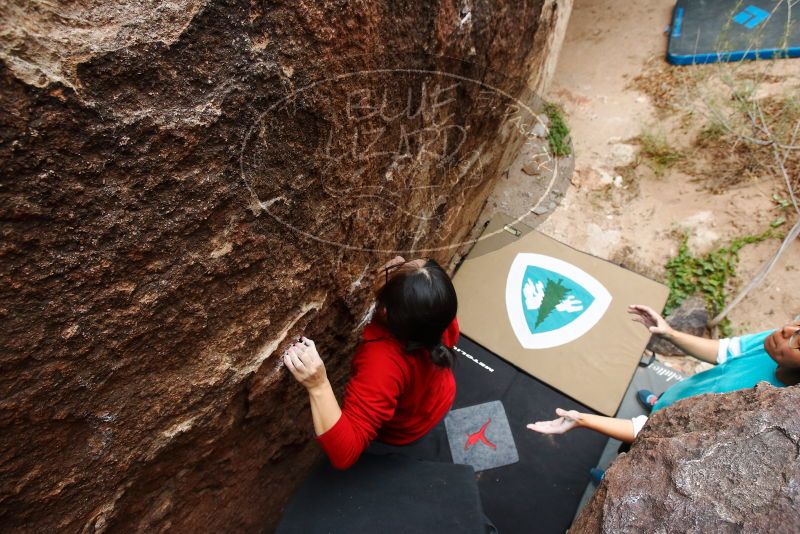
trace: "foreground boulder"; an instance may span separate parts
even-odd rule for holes
[[[757,388],[721,395],[704,395],[684,400],[653,415],[627,454],[620,455],[613,463],[595,494],[572,526],[570,533],[707,532],[776,532],[795,533],[800,531],[800,387],[775,388],[763,382]]]
[[[431,257],[446,265],[473,224],[496,178],[502,175],[532,123],[512,101],[544,81],[553,68],[556,1],[535,2],[524,7],[512,0],[421,2],[272,2],[249,0],[179,0],[138,2],[102,0],[0,1],[0,358],[0,532],[159,532],[255,532],[271,530],[291,493],[317,458],[305,392],[284,370],[277,355],[299,333],[315,339],[336,386],[345,380],[352,348],[370,308],[375,269],[398,252]]]

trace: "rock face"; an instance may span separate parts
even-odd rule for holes
[[[800,530],[800,387],[775,388],[763,382],[753,389],[721,395],[705,395],[684,400],[653,415],[627,454],[623,454],[615,460],[595,494],[571,528],[571,533],[680,532],[775,532],[794,533]]]
[[[300,332],[315,339],[337,387],[347,376],[349,356],[370,306],[374,269],[398,252],[433,257],[446,264],[475,219],[495,177],[500,176],[531,125],[516,97],[528,100],[523,81],[539,86],[555,51],[533,44],[561,42],[547,35],[565,24],[558,2],[520,4],[509,0],[422,2],[275,2],[220,0],[35,2],[15,0],[0,3],[0,146],[2,229],[0,256],[0,530],[21,532],[102,531],[258,532],[272,530],[287,499],[317,456],[304,390],[291,379],[276,356]]]

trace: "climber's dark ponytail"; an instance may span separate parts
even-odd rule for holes
[[[452,367],[455,360],[455,353],[442,343],[442,335],[455,318],[457,310],[457,299],[454,287],[447,273],[433,260],[428,260],[421,268],[406,272],[399,273],[388,281],[378,294],[377,300],[386,310],[387,326],[394,337],[403,344],[408,352],[426,351],[435,365],[448,368]]]
[[[438,366],[448,368],[452,368],[455,360],[455,355],[452,349],[440,343],[430,350],[430,357],[433,363]]]

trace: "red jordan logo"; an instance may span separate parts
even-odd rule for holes
[[[496,450],[496,446],[487,439],[485,432],[487,428],[491,422],[491,418],[489,418],[478,431],[472,434],[468,434],[468,438],[465,444],[464,450],[466,450],[480,441],[491,448]]]

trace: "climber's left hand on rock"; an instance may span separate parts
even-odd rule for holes
[[[328,381],[324,364],[317,351],[313,341],[302,336],[299,341],[292,344],[284,353],[283,359],[286,366],[295,378],[305,387],[310,390],[323,385]]]

